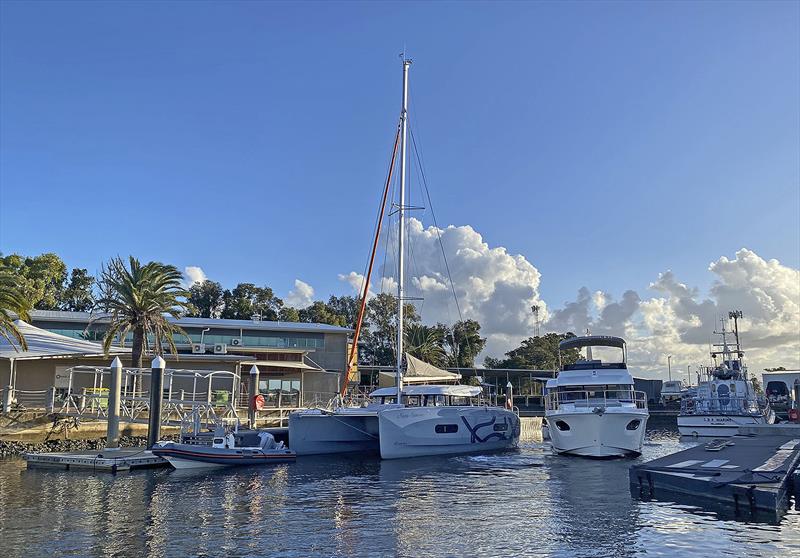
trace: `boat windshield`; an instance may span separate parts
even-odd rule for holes
[[[403,395],[403,404],[409,407],[471,406],[476,406],[482,404],[479,397],[454,396],[442,395]],[[372,399],[380,404],[394,404],[396,401],[396,396],[390,396],[373,396]]]

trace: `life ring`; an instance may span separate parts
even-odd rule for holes
[[[252,400],[254,409],[260,411],[265,407],[266,401],[263,395],[259,394],[254,396]]]
[[[788,417],[791,422],[796,422],[800,421],[800,410],[796,409],[789,409],[788,413]]]

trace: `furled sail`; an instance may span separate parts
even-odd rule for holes
[[[408,384],[415,383],[425,383],[454,382],[461,379],[461,375],[457,373],[449,372],[436,367],[417,358],[405,352],[406,358],[407,368],[403,376],[403,382]]]

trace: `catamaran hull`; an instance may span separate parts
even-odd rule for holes
[[[353,415],[330,413],[292,413],[289,418],[289,447],[299,455],[310,455],[360,452],[377,454],[379,451],[377,415]]]
[[[380,412],[378,416],[380,454],[383,459],[394,459],[427,456],[492,452],[516,447],[519,441],[520,421],[516,414],[501,408],[475,407],[426,407],[393,409]]]
[[[644,440],[647,420],[649,416],[647,412],[605,412],[601,414],[589,411],[576,413],[552,413],[547,415],[548,430],[553,450],[557,453],[589,457],[621,457],[640,454]]]
[[[770,424],[774,422],[774,413],[767,417],[762,415],[678,415],[677,422],[679,431],[682,436],[723,437],[730,437],[736,435],[740,426],[745,426],[763,424]]]

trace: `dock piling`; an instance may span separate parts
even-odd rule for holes
[[[150,403],[148,433],[147,445],[148,449],[152,448],[160,438],[161,414],[161,410],[163,394],[163,376],[166,365],[164,359],[157,355],[153,360],[151,364],[150,393]]]
[[[115,357],[110,366],[110,386],[108,404],[107,437],[106,449],[119,449],[119,426],[120,404],[120,398],[122,378],[122,364],[119,357]]]
[[[7,415],[10,412],[13,399],[13,386],[9,385],[4,388],[3,392],[2,405],[2,412]]]
[[[250,377],[249,395],[250,393],[248,408],[248,416],[250,428],[256,428],[257,419],[256,398],[259,393],[259,379],[260,371],[255,363],[251,368],[249,373]]]

